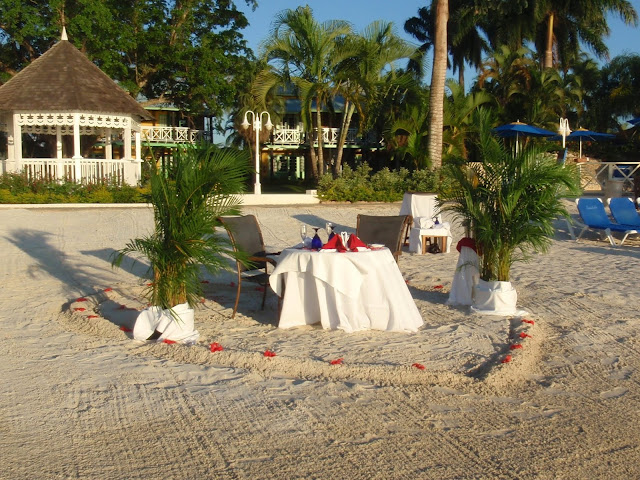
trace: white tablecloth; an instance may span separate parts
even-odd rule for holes
[[[414,218],[414,226],[419,227],[415,222],[417,218],[422,217],[435,218],[437,210],[436,205],[436,194],[428,193],[410,193],[408,192],[404,194],[402,203],[399,215],[410,215]]]
[[[393,257],[387,248],[377,250],[358,252],[321,252],[298,249],[285,249],[279,257],[277,266],[270,277],[271,288],[281,297],[284,290],[279,326],[283,328],[320,323],[327,329],[341,329],[347,332],[371,329],[391,331],[415,331],[424,323],[421,316]]]

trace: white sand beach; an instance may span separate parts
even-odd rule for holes
[[[512,279],[527,320],[473,315],[465,308],[445,305],[458,257],[457,252],[422,256],[404,252],[398,264],[425,323],[417,333],[328,331],[312,326],[284,330],[276,328],[277,298],[270,291],[264,312],[260,310],[261,293],[246,285],[236,319],[230,318],[235,297],[234,274],[203,275],[204,303],[196,312],[197,344],[192,346],[134,341],[120,326],[130,327],[138,311],[147,305],[141,294],[146,284],[144,260],[113,270],[109,255],[153,227],[150,208],[0,209],[0,254],[2,289],[0,302],[0,479],[97,478],[101,479],[222,478],[247,479],[515,479],[640,478],[640,289],[640,239],[632,238],[616,249],[590,232],[578,243],[570,240],[564,222],[560,222],[550,252],[513,267]],[[267,246],[276,251],[299,242],[299,222],[320,226],[331,220],[339,230],[355,231],[357,214],[398,214],[398,204],[331,204],[243,208],[259,218]],[[225,348],[213,354],[208,347],[214,341]],[[523,348],[510,351],[515,336]],[[268,349],[278,354],[271,359],[262,354]],[[454,245],[460,237],[460,228],[454,228]],[[513,355],[509,363],[500,363],[507,354]]]

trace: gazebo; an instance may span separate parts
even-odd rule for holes
[[[78,182],[109,180],[134,185],[141,179],[141,134],[140,121],[153,118],[137,102],[68,41],[66,32],[63,28],[61,40],[45,53],[0,87],[0,129],[6,132],[7,140],[6,158],[2,162],[2,172],[26,172],[30,177],[56,179],[64,178]],[[55,136],[55,155],[48,158],[28,158],[23,149],[23,138],[25,134]],[[105,139],[104,158],[83,158],[81,147],[81,136]],[[123,149],[119,158],[114,158],[113,142],[122,139]],[[72,148],[63,142],[63,136],[73,136]]]

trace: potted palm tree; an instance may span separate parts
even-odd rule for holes
[[[145,237],[133,239],[117,252],[112,262],[114,266],[120,266],[125,256],[132,254],[146,257],[150,263],[151,283],[146,293],[152,308],[140,315],[148,320],[156,319],[156,331],[151,330],[151,338],[158,337],[172,323],[172,329],[184,330],[174,335],[186,335],[193,331],[193,319],[194,307],[199,303],[202,291],[200,276],[202,267],[214,274],[227,266],[223,254],[236,257],[227,239],[213,234],[215,227],[219,226],[218,216],[238,214],[241,201],[239,194],[245,189],[245,181],[249,173],[249,161],[247,152],[219,148],[213,145],[199,144],[180,148],[168,167],[152,169],[150,181],[151,187],[151,201],[154,211],[154,231]],[[139,328],[144,338],[144,325]]]
[[[450,162],[443,166],[445,173],[451,180],[451,188],[439,194],[441,211],[451,211],[464,225],[475,240],[479,253],[479,281],[474,287],[472,307],[479,312],[510,315],[515,314],[517,295],[510,282],[510,271],[514,261],[528,261],[532,253],[545,252],[549,248],[554,232],[553,222],[560,216],[569,216],[562,202],[562,197],[580,195],[579,182],[576,169],[569,165],[563,166],[534,146],[528,146],[515,155],[504,146],[503,142],[491,133],[491,115],[487,110],[479,109],[473,122],[477,128],[475,146],[480,162]]]

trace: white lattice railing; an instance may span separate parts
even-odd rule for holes
[[[271,144],[282,146],[294,146],[304,144],[306,136],[303,130],[299,128],[286,128],[276,127],[271,137]],[[323,128],[323,141],[326,146],[337,146],[339,140],[340,132],[340,128]],[[348,129],[345,145],[354,145],[362,142],[361,138],[357,136],[357,129]]]
[[[640,166],[640,162],[603,162],[592,160],[585,163],[579,163],[578,166],[580,172],[581,186],[583,190],[604,190],[607,181],[617,181],[622,182],[622,187],[623,191],[632,191],[634,186],[634,176],[639,173]]]
[[[46,179],[46,180],[65,179],[69,181],[78,181],[84,183],[97,183],[106,181],[110,181],[120,185],[125,182],[125,160],[85,159],[76,160],[70,159],[57,159],[43,158],[41,159],[23,159],[22,164],[23,170],[29,180]]]
[[[160,143],[195,143],[200,137],[202,133],[198,130],[194,130],[187,127],[148,126],[143,125],[141,128],[141,133],[143,142]]]

